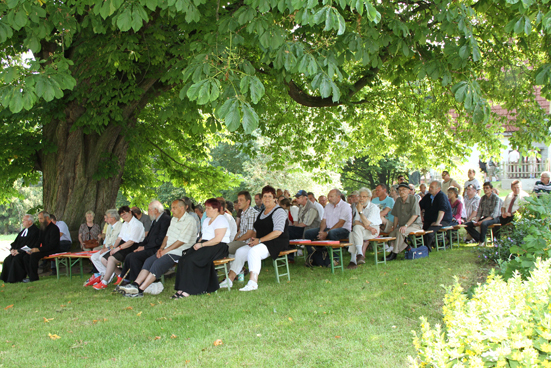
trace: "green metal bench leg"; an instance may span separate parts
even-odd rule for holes
[[[280,279],[279,272],[278,267],[279,269],[278,262],[279,258],[275,258],[277,259],[273,260],[273,264],[276,278],[276,280],[279,284],[280,283]]]
[[[55,258],[56,269],[57,279],[58,281],[60,277],[59,268],[59,258]]]

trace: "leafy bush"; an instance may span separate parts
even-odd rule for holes
[[[501,276],[496,276],[493,272],[488,276],[487,283],[477,288],[472,299],[468,299],[458,281],[447,289],[443,310],[445,327],[444,332],[438,323],[433,329],[422,316],[421,336],[414,333],[414,344],[417,351],[417,358],[410,358],[411,367],[551,367],[551,307],[550,303],[551,289],[551,259],[544,261],[538,259],[529,279],[524,281],[518,272],[506,282]]]
[[[515,271],[519,271],[523,277],[527,277],[534,266],[534,262],[538,257],[544,259],[551,258],[551,251],[548,244],[551,244],[551,195],[543,195],[539,198],[533,197],[527,197],[525,202],[520,209],[515,215],[514,226],[505,226],[501,228],[501,239],[496,241],[494,247],[481,247],[477,248],[480,260],[485,263],[499,266],[499,272],[507,279],[511,277]]]
[[[523,277],[527,277],[534,266],[537,258],[546,259],[551,258],[551,195],[541,195],[539,198],[535,197],[530,197],[526,198],[526,202],[519,211],[521,217],[508,232],[509,236],[502,236],[502,240],[498,244],[500,249],[498,262],[502,275],[507,279],[512,276],[515,271],[518,271]]]

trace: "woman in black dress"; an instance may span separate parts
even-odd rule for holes
[[[202,237],[194,246],[183,252],[182,257],[179,262],[176,278],[175,288],[176,292],[170,299],[179,299],[189,296],[217,291],[219,287],[217,275],[214,266],[213,261],[227,257],[228,253],[228,248],[227,244],[230,240],[230,235],[229,224],[224,215],[220,213],[221,204],[217,199],[211,198],[205,202],[205,211],[207,216],[202,224]]]

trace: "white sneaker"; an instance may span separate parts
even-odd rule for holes
[[[222,288],[231,288],[233,286],[233,282],[228,278],[227,277],[224,281],[219,284],[219,287]]]
[[[243,291],[253,291],[258,289],[258,285],[254,285],[249,282],[246,286],[238,290]]]
[[[391,247],[388,247],[387,252],[392,252],[393,250],[393,246],[389,246]]]
[[[480,247],[485,247],[485,243],[483,242],[481,242],[477,245]]]

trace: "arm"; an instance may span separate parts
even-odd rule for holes
[[[212,239],[203,243],[197,243],[192,247],[196,250],[207,246],[211,246],[219,244],[222,240],[223,239],[228,228],[219,228],[214,230],[216,236]]]
[[[279,231],[274,230],[265,236],[261,238],[251,238],[250,243],[249,241],[249,246],[253,247],[254,246],[260,244],[258,243],[263,243],[274,239],[280,236],[282,233],[283,232]]]
[[[240,237],[236,237],[238,236],[236,235],[235,241],[244,241],[253,237],[257,234],[256,233],[254,230],[247,230],[247,232]]]
[[[471,221],[475,218],[476,218],[477,212],[478,211],[474,210],[469,217],[470,218],[467,218],[466,222],[470,222]]]
[[[412,215],[405,225],[401,227],[400,227],[399,231],[403,234],[407,234],[405,232],[407,227],[411,226],[418,216],[419,215]],[[397,221],[395,216],[395,221],[396,225],[394,226],[397,226]]]
[[[442,220],[444,216],[445,212],[443,211],[439,211],[438,214],[436,222],[434,222],[430,225],[435,226],[442,226],[441,223]]]
[[[389,207],[385,207],[380,213],[380,217],[382,218],[386,217],[391,210],[391,208]]]

